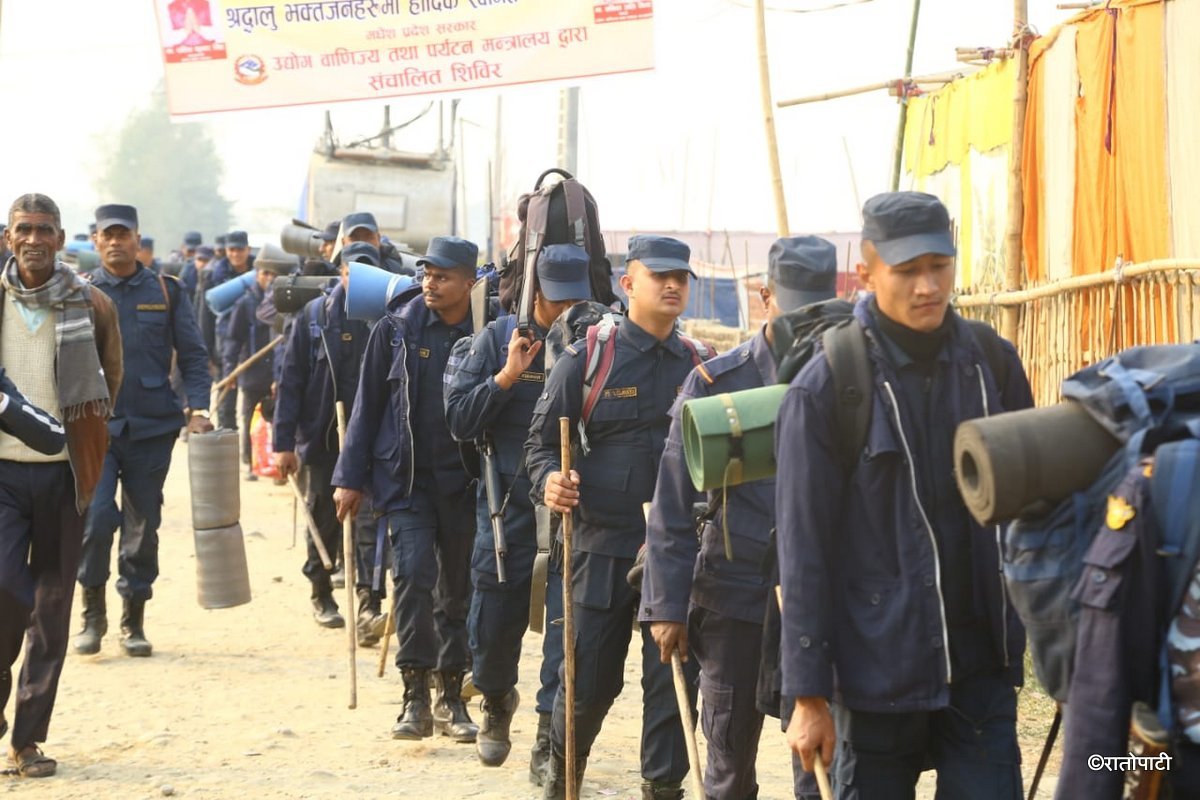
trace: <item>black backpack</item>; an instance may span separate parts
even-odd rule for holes
[[[596,202],[588,190],[567,171],[552,167],[538,177],[533,191],[519,197],[517,213],[521,226],[519,235],[499,273],[499,294],[501,307],[507,313],[519,313],[526,273],[532,273],[536,282],[536,257],[547,244],[576,244],[588,251],[590,262],[589,272],[593,300],[607,306],[618,300],[612,289],[612,268],[607,259],[603,235],[600,227]],[[552,173],[561,176],[562,180],[551,183],[543,183]]]

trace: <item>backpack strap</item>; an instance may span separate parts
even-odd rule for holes
[[[606,315],[599,324],[588,327],[586,338],[586,357],[583,390],[583,402],[579,424],[582,441],[586,442],[585,430],[590,420],[591,415],[607,381],[615,359],[616,341],[615,333],[617,326],[616,320],[610,315]]]
[[[1001,395],[1009,383],[1011,361],[1005,356],[1004,341],[991,325],[978,320],[963,318],[977,343],[980,347]]]
[[[713,349],[701,340],[680,333],[678,337],[691,354],[696,370],[708,385],[712,385],[715,381],[703,363],[714,355]]]
[[[1164,444],[1156,448],[1151,493],[1154,511],[1161,533],[1158,554],[1165,558],[1165,572],[1167,587],[1168,613],[1174,613],[1179,606],[1200,552],[1200,492],[1196,483],[1200,476],[1200,439],[1190,438]]]
[[[566,208],[566,216],[568,224],[572,230],[575,244],[587,250],[586,207],[583,187],[579,182],[572,178],[563,180],[558,185],[562,187]]]
[[[822,335],[823,346],[832,374],[836,400],[834,411],[839,460],[847,473],[853,471],[865,443],[870,422],[872,374],[867,348],[865,331],[852,319],[826,330]]]

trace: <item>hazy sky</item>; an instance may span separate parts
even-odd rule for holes
[[[604,227],[646,230],[689,229],[774,230],[774,217],[765,150],[751,0],[660,0],[655,3],[657,71],[582,83],[579,176],[597,197]],[[49,194],[61,203],[69,231],[84,228],[96,203],[114,201],[95,186],[94,173],[105,156],[105,148],[130,111],[147,103],[163,71],[152,0],[0,0],[0,202],[31,190]],[[859,224],[856,196],[863,199],[888,187],[898,110],[894,99],[878,94],[775,111],[792,230],[797,231],[855,230]],[[773,91],[777,100],[895,78],[902,73],[912,0],[874,0],[863,4],[817,14],[768,13],[768,25]],[[209,125],[226,165],[225,189],[240,223],[254,231],[272,231],[295,212],[311,149],[323,130],[323,107],[217,114],[198,124]],[[955,46],[1002,46],[1010,35],[1012,4],[1009,0],[924,0],[914,68],[916,75],[957,69]],[[548,87],[504,89],[505,193],[512,199],[555,161],[558,90]],[[463,94],[459,113],[475,124],[465,127],[472,212],[466,234],[481,243],[485,238],[486,161],[493,154],[495,91]],[[343,142],[379,129],[382,103],[332,107],[336,131]],[[409,150],[432,150],[437,127],[431,114],[427,124],[415,125],[397,145]],[[1030,0],[1032,24],[1043,32],[1066,17],[1052,0]],[[406,98],[392,104],[393,123],[417,114],[429,100]],[[768,0],[768,8],[814,7],[824,0]],[[593,2],[589,0],[539,0],[543,2]]]

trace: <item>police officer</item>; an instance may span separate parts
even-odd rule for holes
[[[660,466],[647,529],[647,552],[642,587],[641,621],[647,623],[666,664],[677,649],[685,659],[690,649],[699,663],[704,711],[701,722],[709,747],[704,791],[712,798],[749,798],[757,796],[756,761],[763,716],[755,704],[766,602],[776,602],[762,572],[774,523],[774,479],[765,479],[710,492],[698,542],[693,506],[703,498],[692,486],[684,456],[681,419],[683,405],[687,400],[776,384],[771,323],[779,314],[836,296],[837,258],[835,245],[816,236],[778,239],[769,250],[767,284],[759,290],[768,321],[753,339],[709,361],[690,373],[673,407],[671,427]],[[817,789],[810,775],[797,769],[797,797],[816,796]]]
[[[381,236],[375,217],[369,212],[356,212],[346,216],[342,222],[342,246],[345,247],[354,242],[364,242],[372,245],[379,250],[381,257],[380,267],[397,274],[415,275],[415,270],[405,265],[394,245]]]
[[[931,764],[938,772],[938,796],[1020,799],[1022,790],[1016,732],[1016,687],[1023,675],[1024,630],[1006,598],[994,531],[981,528],[970,518],[953,480],[952,442],[956,427],[967,419],[1032,406],[1031,391],[1014,347],[1002,342],[1008,377],[1002,387],[972,329],[948,307],[954,290],[955,254],[948,211],[936,197],[914,191],[876,195],[865,204],[859,277],[869,294],[857,303],[851,329],[863,334],[873,379],[864,396],[871,409],[864,447],[848,468],[842,455],[835,408],[839,402],[826,352],[818,351],[790,384],[778,414],[776,500],[782,609],[782,696],[795,699],[787,740],[809,771],[818,752],[827,764],[837,748],[834,776],[839,798],[912,798],[919,773]]]
[[[345,317],[346,287],[349,261],[379,257],[368,244],[354,244],[344,252],[347,258],[339,280],[328,294],[309,302],[297,316],[283,350],[273,425],[275,466],[284,479],[295,472],[327,552],[333,555],[341,549],[342,528],[337,519],[333,499],[332,474],[340,448],[335,404],[342,402],[348,412],[352,408],[369,329],[364,322]],[[323,567],[315,543],[310,540],[303,572],[311,583],[314,617],[320,626],[335,628],[345,625],[332,593],[331,573]],[[359,645],[375,644],[381,634],[384,620],[379,611],[379,600],[371,597],[370,576],[360,563],[358,596],[360,604]],[[360,529],[366,525],[365,538],[374,547],[373,520],[360,514]],[[373,611],[364,621],[361,615]]]
[[[534,559],[538,548],[537,529],[523,449],[533,411],[545,382],[543,341],[552,322],[567,308],[590,297],[587,251],[576,245],[549,245],[538,255],[532,339],[518,331],[516,314],[499,318],[472,341],[462,340],[452,357],[462,359],[446,387],[447,422],[455,439],[478,442],[494,452],[507,555],[503,558],[506,582],[498,582],[497,559],[486,488],[481,480],[476,503],[476,536],[472,563],[472,600],[468,626],[473,656],[473,681],[483,694],[477,752],[484,766],[501,766],[511,751],[510,723],[518,701],[516,686],[522,636],[527,628]],[[549,742],[550,716],[558,686],[558,668],[562,661],[561,626],[549,625],[543,644],[542,684],[537,698],[538,730],[530,777],[540,784]],[[548,619],[561,617],[561,575],[546,590]]]
[[[205,352],[189,299],[176,279],[158,275],[137,260],[138,220],[135,207],[115,204],[97,207],[94,242],[103,267],[93,274],[92,283],[116,305],[122,334],[125,375],[109,424],[110,443],[84,532],[82,558],[76,576],[83,590],[82,629],[73,642],[80,654],[96,654],[107,629],[105,585],[109,577],[113,536],[119,528],[117,591],[123,599],[121,646],[129,656],[151,656],[152,645],[144,636],[144,607],[158,573],[158,529],[161,522],[162,491],[170,464],[173,446],[183,420],[181,404],[168,383],[174,356],[181,370],[191,415],[187,425],[189,432],[201,433],[212,429],[207,412],[211,382]],[[121,507],[116,502],[118,481],[121,485]]]
[[[198,284],[198,274],[196,262],[197,250],[202,244],[202,234],[197,231],[188,231],[184,237],[182,247],[183,265],[178,277],[188,296],[193,298]]]
[[[297,265],[292,257],[278,250],[268,257],[266,248],[255,263],[255,282],[235,304],[228,315],[229,323],[225,337],[221,340],[222,374],[227,375],[271,342],[273,337],[270,325],[261,320],[258,313],[276,276],[290,273]],[[238,377],[237,384],[240,391],[240,408],[243,425],[240,438],[242,462],[247,465],[247,480],[254,482],[257,478],[253,470],[250,424],[255,409],[260,403],[264,404],[263,417],[271,419],[270,401],[273,395],[275,352],[270,352],[247,369]],[[232,254],[238,249],[231,242],[226,249]]]
[[[227,311],[218,317],[209,307],[205,299],[206,291],[253,268],[254,259],[249,250],[248,236],[245,231],[235,231],[218,237],[214,254],[215,259],[202,275],[197,293],[198,319],[206,348],[210,358],[210,369],[214,376],[224,378],[227,374],[222,365],[223,342],[227,335],[231,311]],[[217,409],[218,424],[223,428],[237,430],[237,393],[230,390]]]
[[[623,666],[636,613],[636,595],[625,578],[647,533],[641,504],[650,500],[670,421],[669,411],[687,374],[707,351],[676,331],[677,320],[688,304],[690,270],[688,245],[666,236],[632,236],[629,241],[626,274],[619,280],[629,299],[629,316],[616,327],[612,368],[598,397],[584,398],[583,388],[589,356],[582,342],[568,347],[547,378],[546,390],[536,406],[526,447],[533,492],[553,511],[576,514],[573,597],[576,626],[576,664],[585,665],[576,676],[576,731],[579,776],[609,708],[623,687]],[[641,756],[644,798],[681,798],[680,783],[687,773],[687,758],[669,667],[660,662],[658,649],[648,631],[643,631],[643,723]],[[565,796],[565,697],[561,689],[555,700],[550,760],[544,785],[546,799]],[[589,449],[568,476],[561,473],[559,417],[568,417],[575,429],[586,401],[595,404],[585,429]]]
[[[357,513],[364,490],[369,490],[375,513],[382,516],[391,540],[396,628],[398,643],[397,661],[405,686],[403,709],[392,731],[393,738],[413,740],[431,736],[434,728],[458,742],[474,742],[477,730],[461,698],[462,680],[468,665],[467,624],[470,552],[474,528],[474,491],[445,421],[442,380],[454,341],[472,334],[469,293],[475,279],[478,247],[457,237],[434,237],[419,264],[425,268],[420,297],[405,292],[394,298],[370,335],[345,446],[338,459],[333,478],[339,520]],[[427,677],[432,669],[439,690],[436,705],[431,711]]]
[[[139,245],[137,255],[137,260],[142,264],[157,274],[162,272],[162,264],[154,255],[154,238],[147,236],[142,236],[139,241]]]

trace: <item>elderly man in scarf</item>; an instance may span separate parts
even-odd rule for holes
[[[12,670],[25,639],[25,655],[17,686],[9,759],[9,768],[22,777],[46,777],[55,773],[57,764],[37,746],[46,739],[68,641],[70,612],[86,514],[108,447],[107,421],[122,378],[122,344],[113,302],[55,259],[65,240],[58,206],[43,194],[25,194],[11,205],[5,239],[13,254],[0,273],[0,364],[30,402],[64,423],[67,446],[47,456],[0,429],[0,736],[9,726],[3,712],[13,688]]]

